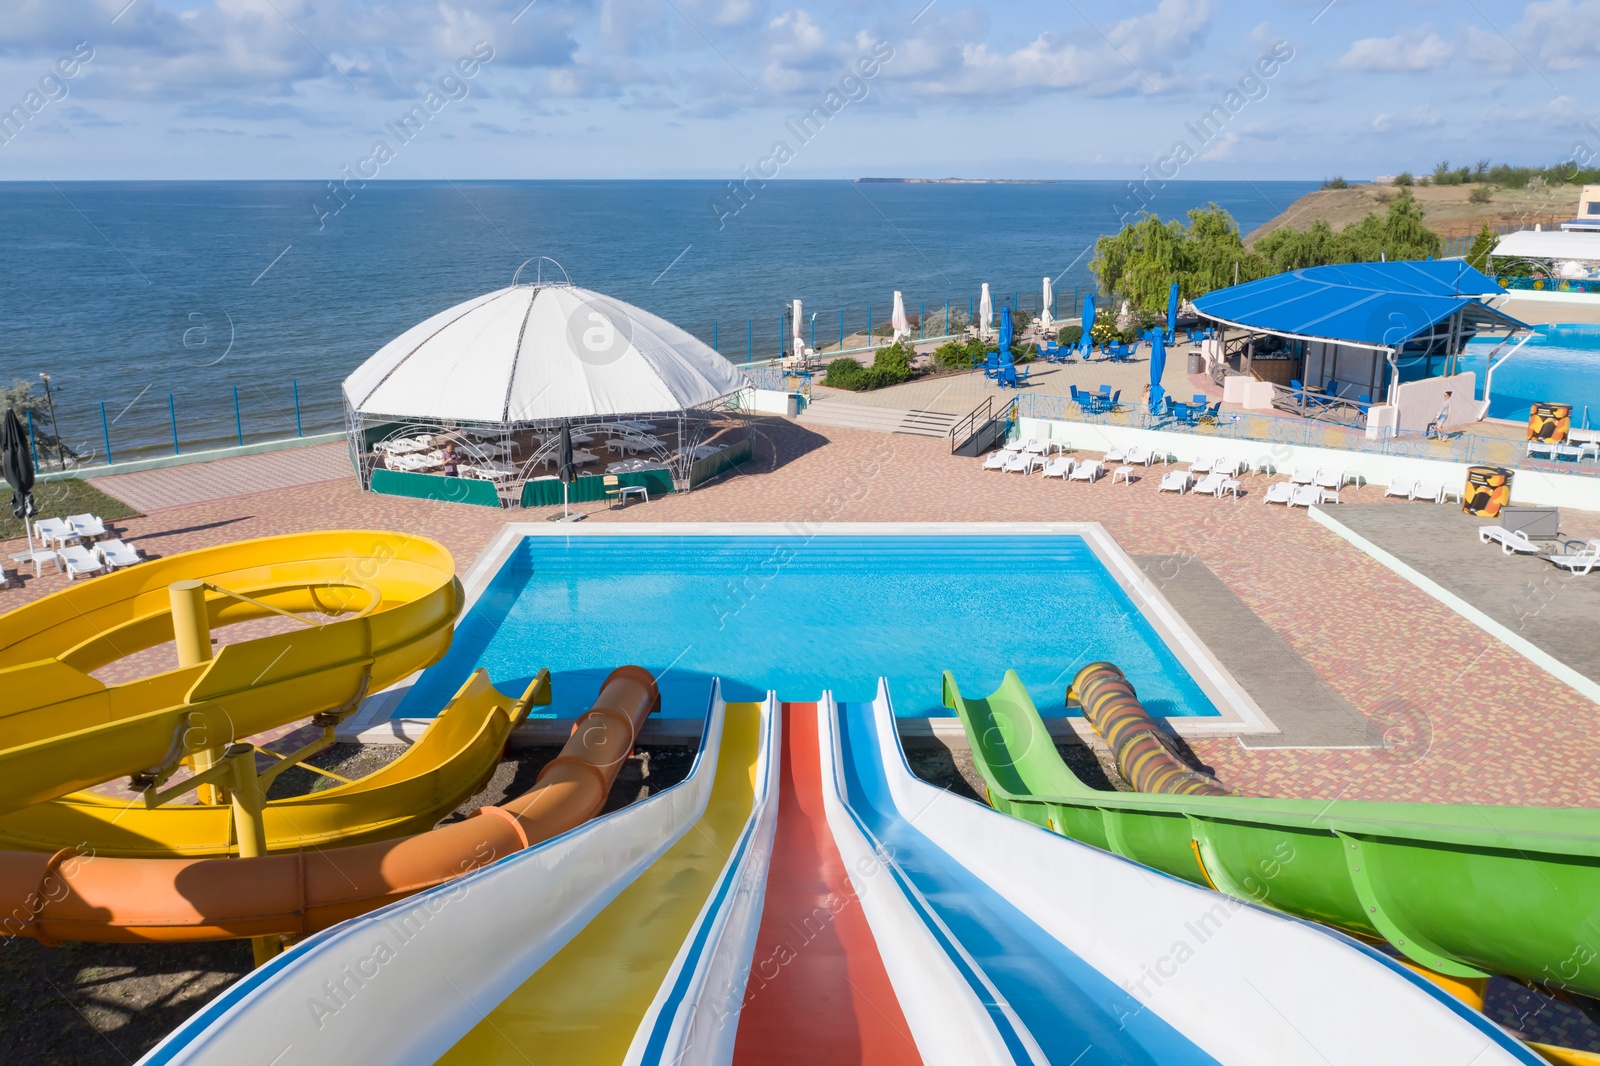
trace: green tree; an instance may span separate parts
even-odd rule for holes
[[[26,431],[31,423],[34,441],[41,462],[52,461],[62,452],[73,458],[79,457],[74,450],[60,441],[44,395],[35,391],[32,383],[22,379],[13,379],[10,385],[0,385],[0,418],[8,410],[15,410]]]
[[[1476,236],[1466,257],[1466,262],[1478,270],[1488,273],[1489,269],[1489,255],[1497,243],[1496,238],[1486,223]]]

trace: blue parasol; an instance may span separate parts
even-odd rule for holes
[[[1166,358],[1164,338],[1159,330],[1151,330],[1150,335],[1151,350],[1150,359],[1150,409],[1155,410],[1160,403],[1164,394],[1161,384]]]
[[[1091,332],[1095,322],[1096,311],[1094,295],[1091,291],[1084,299],[1081,323],[1082,331],[1081,343],[1085,359],[1092,351],[1093,345],[1091,337]]]
[[[1001,363],[1012,362],[1011,349],[1014,331],[1011,308],[1007,306],[1002,309],[997,345]]]
[[[1179,304],[1180,287],[1178,282],[1173,282],[1170,289],[1167,313],[1167,328],[1165,340],[1169,345],[1175,341],[1176,322]]]

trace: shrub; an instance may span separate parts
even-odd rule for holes
[[[984,344],[978,338],[970,338],[965,341],[950,341],[942,345],[933,352],[934,365],[941,370],[967,370],[983,361],[984,353]]]
[[[1393,184],[1400,186],[1410,186],[1414,184],[1414,178],[1410,171],[1403,171],[1394,177]]]
[[[1342,190],[1348,188],[1348,182],[1343,177],[1335,177],[1324,181],[1322,187],[1323,189]]]
[[[862,373],[864,369],[858,361],[849,357],[841,357],[829,363],[822,382],[826,386],[850,389],[859,388],[854,382]]]
[[[910,361],[915,351],[910,345],[898,343],[877,350],[872,366],[864,367],[854,359],[848,357],[837,359],[829,363],[822,385],[856,391],[867,391],[902,383],[911,379]]]
[[[1012,344],[1011,351],[1013,361],[1019,363],[1028,363],[1038,358],[1039,352],[1037,345],[1032,342]]]
[[[1081,325],[1069,325],[1059,330],[1057,337],[1059,345],[1070,347],[1079,344],[1082,338],[1083,332]]]
[[[1098,317],[1091,330],[1091,340],[1096,345],[1103,345],[1119,338],[1120,334],[1113,320]]]
[[[1466,256],[1466,262],[1473,267],[1486,273],[1489,269],[1489,254],[1494,248],[1497,242],[1497,238],[1491,231],[1489,226],[1485,223],[1476,236]]]
[[[1484,204],[1492,201],[1494,192],[1493,186],[1486,184],[1475,184],[1471,190],[1468,197],[1469,201],[1476,204]]]

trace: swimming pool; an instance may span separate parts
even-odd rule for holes
[[[703,715],[713,676],[722,678],[727,699],[759,699],[771,687],[787,700],[814,700],[830,686],[839,700],[871,700],[879,676],[887,677],[899,716],[941,716],[941,671],[950,668],[970,691],[991,691],[1009,668],[1017,669],[1044,715],[1065,714],[1064,689],[1078,668],[1098,658],[1115,662],[1131,677],[1152,715],[1217,716],[1217,708],[1081,535],[821,535],[821,536],[603,535],[522,537],[459,624],[449,653],[420,677],[391,716],[399,718],[434,717],[472,670],[482,665],[502,691],[518,694],[541,666],[551,670],[554,703],[535,714],[569,718],[588,706],[609,670],[633,662],[658,675],[666,717]]]
[[[1574,428],[1583,426],[1587,406],[1591,425],[1600,426],[1600,325],[1546,325],[1536,327],[1536,335],[1494,372],[1488,417],[1525,421],[1534,402],[1572,403]],[[1480,400],[1488,352],[1499,342],[1473,342],[1467,346],[1463,369],[1476,371]]]

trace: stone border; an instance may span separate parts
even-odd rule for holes
[[[1490,635],[1593,702],[1600,703],[1600,684],[1515,632],[1338,521],[1319,506],[1311,506],[1309,510],[1311,518]]]
[[[507,523],[480,553],[461,580],[466,593],[462,615],[471,610],[524,537],[641,536],[867,536],[1062,535],[1080,536],[1218,710],[1216,717],[1177,717],[1160,719],[1178,735],[1198,738],[1276,733],[1280,731],[1100,523],[1068,522],[1062,523],[638,523],[592,526],[540,523]],[[408,742],[417,738],[432,719],[396,719],[387,717],[421,672],[369,698],[339,734],[339,739],[367,743]],[[570,732],[570,721],[544,719],[519,729],[516,743],[539,743],[520,735],[553,733],[550,723],[559,723],[559,738]],[[683,731],[671,729],[652,717],[640,737],[647,742],[656,734],[675,737]],[[1078,719],[1061,719],[1060,735],[1081,731]],[[941,736],[942,730],[929,726],[930,735]],[[942,719],[907,719],[911,721],[946,721]]]

